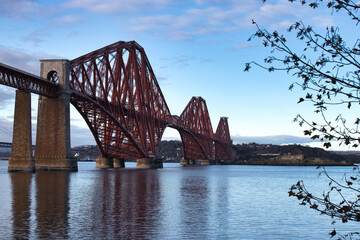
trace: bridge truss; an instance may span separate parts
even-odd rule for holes
[[[132,159],[139,158],[151,158],[157,155],[161,139],[166,127],[172,127],[179,131],[182,141],[184,158],[195,160],[231,160],[231,142],[227,119],[221,117],[216,133],[213,132],[205,100],[200,97],[193,97],[185,108],[180,117],[171,114],[151,66],[143,48],[134,41],[126,42],[120,41],[72,60],[70,64],[70,84],[71,92],[70,101],[84,118],[94,137],[102,156],[106,158]],[[49,97],[55,97],[59,87],[55,82],[44,79],[0,63],[0,84],[2,84]]]

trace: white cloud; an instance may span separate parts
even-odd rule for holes
[[[257,46],[248,42],[240,42],[242,43],[237,43],[237,44],[231,47],[227,48],[225,48],[225,50],[230,51],[242,51],[244,49],[256,47]]]
[[[270,25],[269,29],[270,31],[281,30],[287,29],[293,24],[295,23],[291,21],[278,21],[280,22],[275,22],[275,23]]]
[[[284,2],[280,2],[280,4],[273,5],[269,4],[265,4],[261,6],[260,11],[263,15],[268,16],[276,16],[280,15],[282,16],[287,15],[291,15],[297,12],[293,10],[296,10],[296,6],[287,2],[283,3]]]
[[[13,122],[4,117],[0,117],[0,141],[3,142],[11,142],[12,140],[12,136]]]
[[[15,89],[11,88],[1,85],[0,90],[0,110],[12,110],[13,109],[9,109],[10,105],[12,105],[15,99]],[[8,117],[9,113],[3,112],[2,117]],[[11,115],[12,114],[14,113],[11,111]]]
[[[319,16],[317,15],[312,18],[311,22],[316,23],[317,26],[323,27],[334,26],[335,24],[334,20],[332,16]]]
[[[78,16],[74,15],[66,15],[61,17],[57,19],[56,18],[56,22],[60,24],[61,25],[66,24],[70,24],[75,23],[80,21],[82,19]]]
[[[194,19],[175,16],[169,15],[160,15],[158,16],[148,16],[135,18],[130,20],[130,26],[131,24],[130,30],[136,32],[149,33],[160,36],[164,35],[164,34],[176,40],[184,40],[193,38],[196,34],[186,27],[193,23]]]
[[[314,9],[305,6],[301,6],[299,2],[290,3],[286,0],[271,1],[263,4],[259,1],[219,0],[195,0],[193,5],[183,2],[176,2],[168,0],[135,0],[131,1],[123,0],[70,0],[63,5],[67,8],[82,9],[85,11],[97,14],[110,14],[124,16],[118,20],[123,21],[127,19],[127,29],[131,32],[139,34],[148,34],[157,36],[170,38],[174,40],[187,40],[196,38],[200,36],[213,35],[217,33],[232,32],[239,32],[244,29],[253,28],[251,19],[255,20],[262,26],[271,30],[288,28],[291,23],[298,21],[304,18],[312,18],[314,24],[320,23],[322,24],[329,23],[328,18],[324,21],[317,21],[314,17]],[[64,17],[57,21],[67,23],[81,20],[75,16],[69,15]],[[135,15],[129,15],[134,12],[139,13]],[[164,15],[164,9],[167,9]],[[315,13],[322,13],[318,11]]]
[[[50,35],[47,30],[41,29],[37,29],[31,32],[31,33],[24,37],[23,38],[24,41],[30,42],[37,46],[40,44],[45,41],[46,37],[49,37]]]
[[[301,6],[300,3],[290,3],[285,0],[280,0],[276,2],[261,4],[261,2],[255,3],[247,1],[227,1],[223,2],[214,0],[209,2],[197,0],[197,5],[187,8],[182,8],[176,11],[169,11],[170,14],[161,14],[154,13],[137,17],[131,18],[129,30],[134,32],[150,34],[160,36],[166,36],[176,40],[187,40],[206,35],[213,35],[217,33],[231,32],[235,33],[245,29],[254,28],[252,24],[252,19],[259,23],[260,26],[272,30],[279,30],[286,29],[293,23],[300,20],[306,20],[310,19],[311,24],[318,26],[332,23],[331,17],[328,17],[328,13],[315,10],[305,6]]]
[[[161,9],[171,4],[171,0],[134,0],[130,1],[126,0],[71,0],[64,4],[65,7],[82,9],[89,12],[104,14],[109,13],[129,12],[141,11],[147,8],[156,9]]]
[[[250,143],[254,142],[260,144],[273,144],[277,145],[290,144],[302,144],[310,142],[308,137],[302,137],[287,135],[283,135],[263,136],[242,136],[236,135],[231,137],[233,140],[234,144]]]
[[[245,13],[251,10],[253,10],[257,8],[262,5],[261,1],[256,1],[238,0],[195,0],[196,3],[200,6],[219,6],[236,11]]]
[[[238,13],[234,10],[224,9],[216,7],[209,7],[211,8],[197,9],[188,9],[177,15],[156,15],[137,17],[130,20],[130,31],[154,34],[161,36],[165,35],[175,40],[184,40],[191,39],[198,36],[210,34],[218,32],[226,32],[236,30],[236,26],[233,21],[233,17]]]
[[[110,14],[124,16],[118,21],[124,21],[125,17],[129,23],[128,30],[137,33],[144,33],[153,35],[169,37],[176,40],[185,40],[192,39],[199,36],[222,32],[236,31],[239,25],[233,20],[262,4],[245,1],[225,0],[195,1],[195,5],[184,2],[165,0],[135,0],[131,1],[123,0],[71,0],[62,5],[66,8],[81,9],[87,12],[98,14]],[[69,19],[65,18],[64,20],[79,20],[74,18]],[[132,15],[128,14],[135,12],[140,14]],[[167,9],[164,15],[164,9]]]
[[[40,65],[39,61],[36,57],[29,54],[14,50],[4,49],[0,49],[0,62],[1,62],[6,64],[34,74],[39,74],[40,70]]]
[[[5,47],[0,45],[0,62],[31,73],[37,75],[39,75],[40,71],[40,63],[39,59],[53,58],[57,58],[57,56],[41,53],[31,53],[24,51],[26,50],[7,48]]]
[[[6,16],[16,18],[21,18],[25,16],[29,16],[31,14],[37,14],[44,13],[44,8],[34,1],[28,0],[10,0],[12,1],[6,0],[0,0],[0,16]]]
[[[96,145],[95,139],[94,138],[89,128],[83,128],[72,124],[71,127],[71,145],[72,147],[76,146],[85,145]]]
[[[275,3],[271,2],[267,2],[266,4],[262,4],[259,8],[249,12],[246,17],[242,18],[236,20],[240,25],[250,27],[251,19],[255,20],[261,27],[269,28],[271,30],[287,29],[290,25],[298,21],[303,21],[306,25],[309,24],[313,26],[323,27],[326,26],[335,25],[329,9],[325,5],[321,5],[318,9],[311,8],[306,5],[302,6],[300,2],[289,3],[287,0],[279,0]]]

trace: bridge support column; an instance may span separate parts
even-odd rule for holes
[[[188,162],[190,163],[187,165],[197,165],[198,164],[198,160],[189,159]]]
[[[116,168],[125,168],[125,160],[123,159],[114,158],[113,161],[113,167]]]
[[[209,159],[205,160],[202,160],[202,165],[212,165],[216,164],[215,161],[211,160],[207,160]]]
[[[17,90],[16,93],[15,108],[14,121],[13,134],[12,149],[8,164],[8,171],[11,172],[17,171],[34,172],[35,170],[35,166],[34,159],[32,155],[32,143],[31,110],[31,93],[21,90]]]
[[[101,158],[97,158],[96,161],[96,166],[94,167],[99,168],[104,168],[102,169],[109,168],[113,168],[114,166],[114,162],[112,158],[102,157]]]
[[[219,160],[218,161],[217,159],[216,164],[221,165],[231,165],[232,164],[232,160],[228,160],[224,159],[226,160],[221,159]]]
[[[35,152],[35,166],[37,170],[78,171],[76,159],[71,156],[70,129],[70,97],[69,74],[69,68],[70,64],[68,60],[41,60],[41,77],[48,79],[56,73],[58,77],[60,88],[57,98],[50,98],[42,96],[39,97],[39,101],[37,125],[37,132]]]
[[[154,159],[154,162],[155,168],[163,168],[163,163],[162,159]]]
[[[184,158],[180,160],[180,164],[184,166],[189,166],[196,165],[198,164],[198,160],[188,159],[184,159]]]
[[[183,166],[189,165],[189,160],[184,158],[183,157],[180,161],[180,165],[184,165]]]
[[[149,158],[143,158],[141,159],[137,159],[136,168],[141,169],[150,169],[159,168],[163,168],[163,164],[161,159]]]

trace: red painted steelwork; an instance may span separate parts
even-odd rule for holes
[[[170,112],[155,76],[143,48],[135,42],[118,42],[73,60],[70,64],[70,83],[73,93],[70,101],[82,115],[89,126],[94,136],[103,157],[132,158],[144,158],[156,155],[163,133],[167,125],[166,119]]]
[[[180,117],[184,122],[184,128],[189,131],[180,131],[182,139],[183,147],[183,155],[185,159],[199,160],[200,159],[212,159],[213,139],[213,132],[205,100],[200,97],[193,97],[188,104],[180,116]]]
[[[134,41],[128,42],[120,41],[70,61],[70,80],[71,92],[70,101],[84,118],[92,133],[103,157],[126,159],[131,158],[144,158],[155,157],[158,153],[160,141],[166,127],[176,128],[180,133],[183,145],[183,155],[185,159],[198,160],[231,160],[231,142],[228,125],[227,118],[221,118],[216,133],[213,132],[205,100],[200,97],[193,97],[179,117],[171,114],[151,66],[143,48]],[[50,97],[57,97],[58,84],[0,63],[0,83],[9,86],[29,91],[33,93]],[[50,79],[56,79],[56,75],[50,75]]]
[[[155,156],[158,152],[160,141],[164,131],[167,126],[177,129],[182,137],[184,158],[196,160],[201,159],[214,159],[214,136],[205,100],[200,97],[192,98],[180,117],[171,115],[154,73],[143,48],[134,41],[128,42],[121,41],[80,57],[71,61],[70,66],[70,84],[72,89],[71,102],[84,118],[94,136],[100,150],[102,157],[131,158],[142,158]],[[228,146],[228,142],[224,142],[223,146]],[[224,140],[219,138],[218,142]]]
[[[229,130],[227,118],[225,117],[221,117],[215,134],[215,140],[214,138],[215,146],[215,159],[216,161],[225,160],[232,160],[231,147],[232,143]]]
[[[56,97],[59,88],[58,84],[29,73],[1,63],[0,64],[0,84],[27,91],[37,94],[49,97]]]

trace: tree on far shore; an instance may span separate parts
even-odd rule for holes
[[[357,108],[360,103],[360,44],[359,33],[360,17],[359,12],[360,4],[350,0],[287,0],[291,3],[299,2],[305,7],[306,5],[314,9],[324,5],[332,10],[333,14],[348,14],[348,25],[354,29],[352,39],[345,39],[341,36],[339,27],[327,27],[325,34],[320,34],[311,26],[306,26],[302,21],[296,22],[288,28],[288,34],[294,34],[298,41],[304,46],[298,51],[290,47],[286,37],[277,31],[270,32],[259,27],[254,20],[253,24],[257,26],[257,31],[250,37],[249,41],[255,38],[261,39],[264,46],[272,49],[272,55],[265,58],[263,64],[252,62],[246,63],[245,72],[255,65],[270,71],[284,71],[299,79],[290,85],[290,90],[297,86],[301,87],[304,91],[304,95],[300,97],[298,103],[307,102],[313,103],[315,112],[321,116],[322,122],[308,120],[299,115],[295,119],[301,126],[306,127],[304,134],[315,140],[319,138],[327,149],[331,146],[331,141],[337,140],[342,144],[357,148],[360,144],[360,116],[350,122],[346,120],[345,111],[352,111],[358,116]],[[360,177],[359,170],[356,166],[351,176],[344,176],[343,182],[333,179],[324,168],[322,172],[329,178],[329,190],[320,197],[312,195],[301,181],[291,187],[289,195],[298,198],[302,204],[334,218],[340,219],[344,222],[351,221],[360,221]],[[334,119],[327,119],[327,110],[333,106],[342,106],[343,111]],[[335,229],[330,233],[331,237],[337,235],[339,239],[344,238],[352,238],[360,233],[349,233],[345,235],[338,235]],[[345,195],[344,191],[350,191],[351,195]]]

